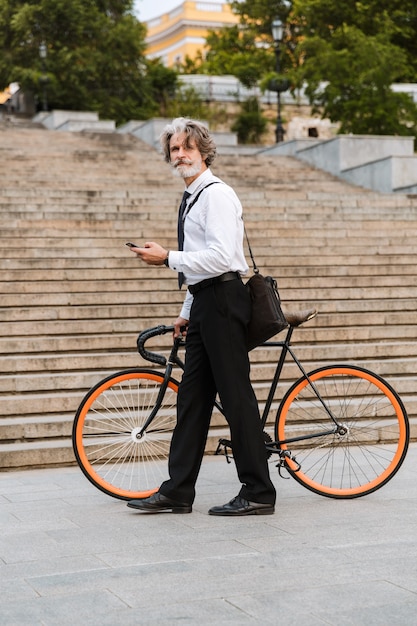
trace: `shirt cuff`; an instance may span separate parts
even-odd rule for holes
[[[170,251],[169,254],[169,268],[173,270],[179,272],[183,271],[181,261],[180,263],[182,253],[179,251]]]

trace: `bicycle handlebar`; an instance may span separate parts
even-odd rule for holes
[[[159,325],[159,326],[144,330],[139,335],[137,341],[137,346],[139,354],[145,359],[152,362],[156,363],[162,366],[166,366],[167,360],[165,356],[146,350],[144,346],[145,346],[146,341],[155,336],[162,335],[174,331],[174,326]]]
[[[137,348],[139,353],[144,359],[162,366],[166,366],[167,362],[166,357],[160,354],[148,351],[144,348],[145,344],[150,338],[171,332],[172,334],[174,331],[174,326],[158,325],[158,326],[146,329],[139,334],[137,341]],[[288,340],[290,338],[293,328],[297,327],[313,318],[317,315],[317,309],[311,309],[295,313],[286,313],[285,315],[290,327],[289,331],[290,335],[286,335]],[[177,338],[174,343],[174,348],[177,349],[181,342],[181,338]],[[266,345],[281,345],[281,342],[277,343],[273,342],[266,342]],[[181,327],[181,331],[187,330],[185,326]]]

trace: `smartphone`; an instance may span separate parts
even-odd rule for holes
[[[131,242],[127,242],[125,245],[132,248],[135,247],[135,248],[139,248],[144,247]]]

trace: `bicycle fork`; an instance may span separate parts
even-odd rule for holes
[[[141,429],[136,434],[136,439],[139,440],[143,437],[159,410],[161,406],[169,383],[171,378],[172,371],[175,365],[178,365],[183,368],[183,364],[177,355],[178,347],[182,340],[180,336],[179,338],[175,339],[170,355],[168,358],[165,371],[164,378],[159,390],[158,395],[153,408]]]

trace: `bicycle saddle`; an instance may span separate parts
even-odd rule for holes
[[[298,327],[303,323],[308,321],[314,318],[318,313],[316,309],[310,309],[294,313],[284,312],[284,313],[289,325],[292,327]]]

